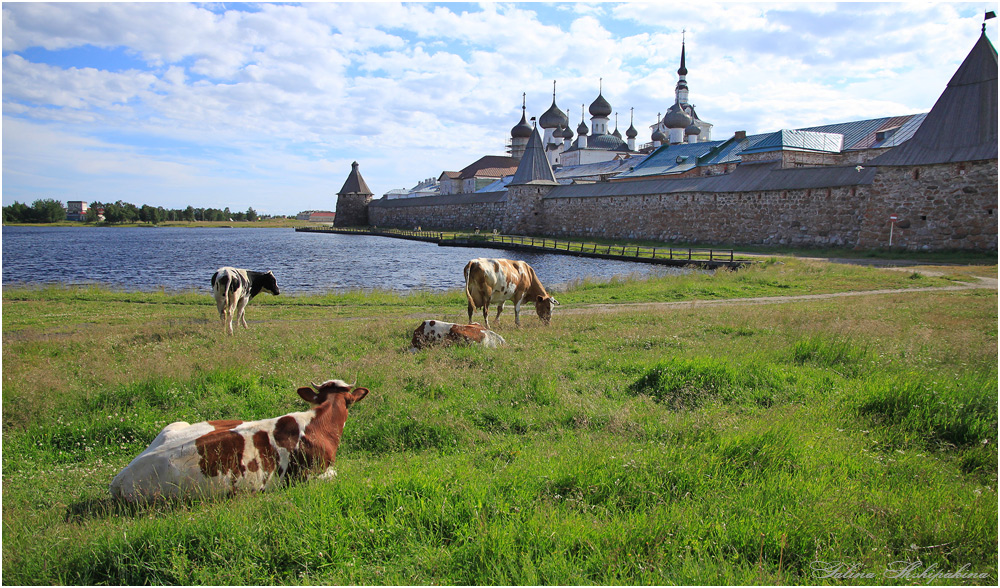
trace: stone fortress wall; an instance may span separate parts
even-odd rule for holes
[[[890,214],[898,217],[892,229],[892,245],[910,250],[997,250],[997,160],[920,166],[880,166],[869,184],[772,191],[655,193],[631,195],[585,196],[587,186],[561,188],[557,198],[545,194],[553,188],[534,186],[510,187],[518,195],[496,202],[421,206],[419,197],[394,207],[392,201],[369,207],[369,224],[384,227],[436,229],[478,229],[554,236],[617,239],[640,239],[701,244],[759,244],[809,247],[832,246],[872,249],[889,246]],[[532,192],[526,202],[518,194],[526,188]]]

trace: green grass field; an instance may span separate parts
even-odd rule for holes
[[[783,258],[735,272],[568,284],[549,328],[527,310],[516,330],[511,307],[494,327],[509,341],[506,348],[451,347],[408,353],[411,333],[424,318],[465,321],[465,295],[380,292],[256,298],[246,312],[251,328],[225,337],[207,291],[131,293],[94,288],[22,287],[3,289],[3,584],[986,584],[997,583],[997,291],[993,289],[934,290],[750,304],[744,298],[963,285],[981,275],[996,278],[997,266],[969,270],[938,267],[945,275],[881,270]],[[313,481],[263,494],[128,507],[108,499],[109,480],[169,422],[222,418],[261,419],[305,408],[294,388],[335,376],[372,389],[350,412],[333,481]],[[958,580],[933,574],[966,573]]]

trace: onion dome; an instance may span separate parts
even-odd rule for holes
[[[680,104],[675,103],[667,112],[663,119],[663,123],[667,128],[674,129],[685,129],[693,123],[693,119],[687,114],[684,111]]]
[[[569,120],[567,115],[557,107],[555,99],[555,80],[553,83],[553,102],[549,109],[539,117],[538,124],[545,129],[556,128],[569,125]]]
[[[529,138],[533,129],[526,120],[524,111],[523,110],[520,122],[511,129],[511,138]]]
[[[568,118],[557,106],[554,99],[553,102],[549,109],[539,117],[539,124],[543,129],[557,128],[561,125],[565,125],[568,124]]]
[[[634,127],[634,108],[630,108],[630,126],[626,132],[626,136],[630,139],[635,139],[638,135],[638,131]]]
[[[600,117],[607,118],[612,112],[612,107],[604,97],[600,94],[590,106],[589,109],[590,114],[595,117]]]
[[[688,126],[685,130],[685,135],[690,136],[694,135],[695,136],[700,135],[701,130],[696,124],[692,123],[692,124]]]
[[[662,131],[660,127],[662,121],[658,112],[657,119],[658,123],[656,128],[652,134],[651,139],[654,143],[655,142],[665,143],[667,138]]]
[[[620,132],[617,127],[616,127],[612,134],[612,136],[616,137],[619,139],[623,138],[622,137],[622,135]]]
[[[577,131],[577,135],[580,136],[585,136],[589,133],[589,129],[586,124],[582,121],[581,122],[579,126],[578,124]]]
[[[573,139],[573,133],[568,126],[560,126],[554,133],[555,137],[563,139]]]

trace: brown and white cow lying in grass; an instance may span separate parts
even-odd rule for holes
[[[486,328],[490,328],[488,317],[489,304],[498,303],[495,321],[499,318],[507,299],[514,302],[515,324],[520,327],[520,305],[525,301],[534,303],[537,314],[544,324],[549,324],[554,306],[560,303],[554,298],[549,296],[532,268],[526,262],[501,259],[478,258],[470,261],[464,268],[469,321],[477,308],[482,308]]]
[[[228,334],[233,335],[233,321],[235,320],[246,328],[248,327],[244,314],[246,305],[258,294],[263,290],[275,295],[279,295],[279,290],[272,272],[258,272],[228,267],[221,267],[211,277],[211,283],[219,314],[224,327],[228,329]]]
[[[355,388],[341,380],[329,380],[317,386],[298,388],[298,395],[313,406],[310,410],[259,421],[219,420],[196,423],[176,422],[164,428],[149,446],[112,480],[109,491],[113,497],[133,501],[166,497],[171,498],[216,496],[241,491],[262,491],[319,474],[320,479],[336,475],[333,466],[350,405],[366,397],[369,389]]]
[[[434,320],[425,320],[413,333],[410,351],[413,352],[435,344],[474,343],[481,344],[485,347],[494,348],[505,344],[504,339],[496,333],[487,329],[476,323],[466,325]]]

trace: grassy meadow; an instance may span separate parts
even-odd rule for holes
[[[506,348],[448,347],[409,353],[411,332],[426,318],[465,322],[465,294],[362,291],[336,295],[260,296],[246,310],[250,328],[224,337],[210,294],[206,291],[130,293],[99,288],[19,287],[3,288],[3,554],[3,584],[500,584],[997,584],[997,290],[928,290],[997,276],[997,267],[900,272],[783,258],[735,272],[572,283],[555,293],[562,303],[547,328],[527,308],[516,330],[511,306],[494,326],[509,342]],[[259,419],[304,409],[294,388],[337,376],[372,390],[350,410],[333,481],[316,480],[263,494],[127,506],[109,500],[107,484],[167,423],[222,418]],[[912,292],[744,304],[739,298],[917,288]],[[966,573],[960,580],[935,574]]]

